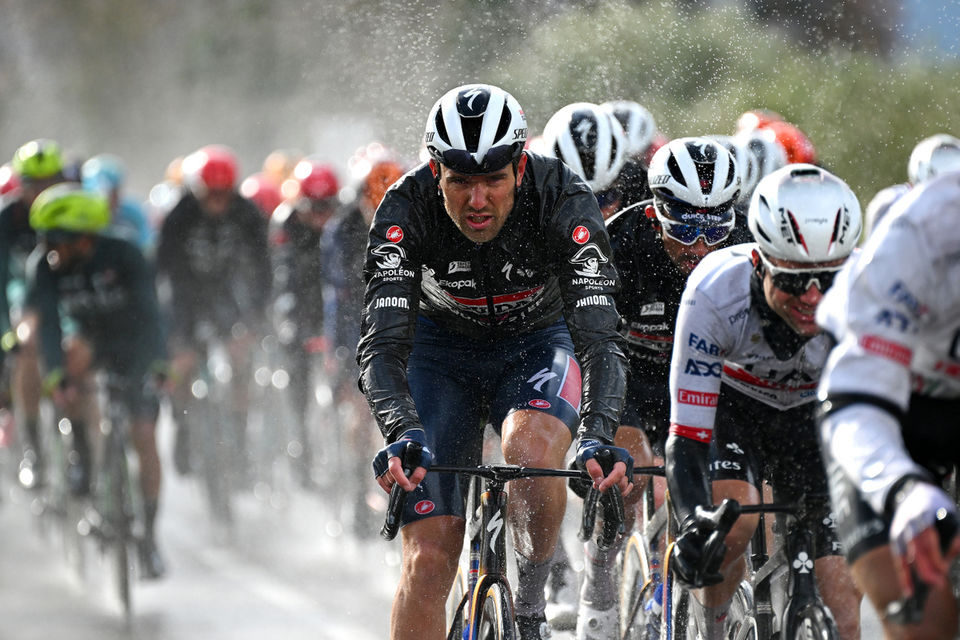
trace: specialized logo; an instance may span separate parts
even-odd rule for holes
[[[414,508],[415,512],[419,515],[425,515],[431,513],[435,508],[435,503],[429,500],[422,500],[416,504]]]
[[[404,238],[404,233],[401,227],[397,225],[392,225],[387,231],[386,236],[387,240],[393,243],[398,243]]]
[[[487,526],[487,531],[493,533],[490,537],[490,550],[496,552],[496,541],[503,528],[504,522],[502,517],[501,510],[498,509],[496,513],[495,512]]]
[[[547,368],[544,368],[527,380],[528,384],[533,384],[534,388],[537,392],[541,392],[544,385],[553,378],[557,378],[558,374]]]
[[[650,315],[663,315],[665,312],[665,302],[653,302],[651,303],[647,303],[641,306],[640,313],[641,316]]]
[[[716,407],[718,403],[718,394],[684,389],[679,389],[678,403],[704,407]]]
[[[457,103],[458,111],[462,116],[471,117],[481,116],[485,111],[488,104],[489,97],[487,92],[483,88],[476,87],[464,91],[460,93]]]
[[[528,405],[535,408],[540,409],[548,409],[552,406],[550,402],[544,399],[532,399],[528,401]]]
[[[596,146],[598,137],[595,131],[594,121],[588,116],[580,115],[579,120],[575,119],[572,124],[571,129],[576,132],[579,143],[578,146],[585,150],[593,150]]]
[[[582,247],[570,260],[571,263],[580,266],[575,271],[578,275],[589,278],[597,278],[601,276],[600,270],[600,266],[608,262],[608,258],[603,254],[595,243],[589,243]]]
[[[704,377],[721,377],[723,369],[722,362],[717,362],[713,363],[700,360],[691,359],[687,361],[684,372],[686,374]]]
[[[813,562],[809,556],[805,551],[801,551],[793,562],[792,564],[794,569],[798,569],[800,574],[808,574],[812,570],[814,565]]]
[[[572,234],[572,238],[576,243],[581,245],[587,242],[590,237],[590,233],[588,229],[584,226],[579,226],[574,229]]]
[[[402,248],[393,244],[382,244],[372,249],[372,253],[383,258],[376,263],[378,268],[386,270],[397,269],[401,266],[401,260],[405,258],[405,252]]]
[[[471,263],[468,261],[450,261],[448,268],[448,275],[460,272],[467,272],[471,271]]]

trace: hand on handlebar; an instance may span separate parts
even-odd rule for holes
[[[427,446],[425,432],[421,429],[408,429],[397,440],[381,449],[373,460],[373,470],[378,483],[387,493],[395,482],[408,492],[414,490],[422,480],[433,461],[433,454]]]
[[[633,487],[633,472],[634,462],[632,456],[626,449],[606,444],[594,439],[584,439],[579,442],[577,450],[576,463],[579,468],[586,471],[592,479],[594,487],[603,492],[614,485],[618,485],[623,496],[627,496]]]
[[[675,541],[672,559],[672,566],[679,580],[691,588],[699,588],[719,584],[725,579],[720,571],[726,550],[725,537],[738,515],[734,501],[726,500],[715,512],[698,506],[694,515],[680,525],[679,533]]]
[[[960,539],[957,535],[957,517],[956,506],[951,498],[938,487],[926,482],[916,482],[906,492],[895,511],[890,530],[891,549],[895,557],[895,564],[903,593],[910,597],[914,591],[914,577],[934,587],[944,587],[947,583],[951,560],[960,552]]]

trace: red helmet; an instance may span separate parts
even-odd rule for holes
[[[17,189],[20,185],[19,178],[9,163],[7,163],[0,166],[0,195],[5,195]]]
[[[785,150],[788,163],[802,163],[815,164],[817,157],[816,151],[811,141],[797,126],[785,121],[772,121],[759,127],[773,132],[777,141]]]
[[[747,131],[759,128],[764,128],[769,124],[773,122],[779,122],[784,120],[782,116],[776,112],[768,109],[755,109],[744,112],[738,119],[736,125],[737,132]]]
[[[258,172],[247,177],[241,184],[239,190],[242,196],[253,201],[268,219],[283,199],[279,187],[264,172]]]
[[[186,157],[183,162],[183,174],[188,177],[190,187],[201,192],[209,190],[234,190],[237,181],[238,165],[236,156],[231,148],[221,145],[207,145]]]
[[[313,159],[307,158],[299,162],[294,169],[293,176],[299,186],[299,195],[315,200],[330,198],[336,196],[339,190],[339,182],[332,168],[328,165],[320,163]]]

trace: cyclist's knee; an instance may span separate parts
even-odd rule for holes
[[[544,467],[554,467],[562,465],[571,441],[570,431],[560,419],[542,412],[521,410],[511,413],[504,422],[502,430],[502,450],[506,462],[523,466]]]
[[[445,516],[439,516],[407,524],[402,530],[403,566],[404,579],[412,587],[423,589],[435,589],[445,593],[456,572],[462,544],[464,529],[463,519]]]

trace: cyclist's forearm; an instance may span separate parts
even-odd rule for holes
[[[361,374],[361,386],[372,413],[383,436],[388,442],[392,442],[400,434],[411,428],[420,428],[421,424],[415,405],[406,383],[406,369],[404,360],[393,356],[381,354],[372,356],[363,362]]]
[[[626,359],[618,347],[582,356],[582,396],[581,419],[578,435],[579,439],[596,439],[607,444],[612,444],[617,430],[624,399],[626,382]]]
[[[677,522],[682,523],[694,515],[697,505],[707,505],[711,503],[711,494],[708,464],[709,456],[709,444],[674,434],[669,434],[665,447],[665,468],[668,487]]]

